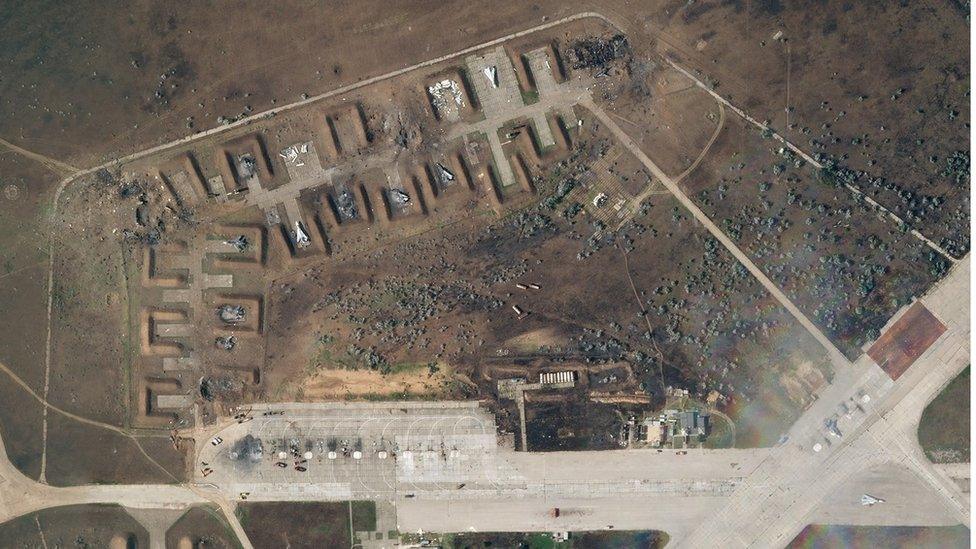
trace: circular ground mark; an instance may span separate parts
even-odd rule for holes
[[[15,184],[9,184],[3,187],[3,194],[5,198],[12,201],[17,199],[19,196],[20,190]]]

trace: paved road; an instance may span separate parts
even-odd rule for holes
[[[198,432],[195,483],[215,489],[229,499],[236,499],[241,492],[249,492],[248,500],[347,500],[351,499],[484,500],[515,498],[595,498],[614,495],[682,495],[688,497],[726,495],[768,456],[769,449],[664,451],[640,450],[535,453],[519,452],[498,445],[494,417],[476,402],[396,402],[388,403],[306,404],[280,404],[251,409],[254,419],[240,424],[232,422],[212,432]],[[244,460],[240,440],[260,440],[261,451]],[[223,442],[215,446],[207,441],[217,435]]]
[[[716,92],[708,85],[669,58],[668,63],[677,70],[693,81],[699,87],[708,93],[717,101],[731,110],[744,119],[762,130],[771,132],[773,137],[817,169],[822,169],[823,165],[797,146],[767,125],[755,119]],[[851,184],[844,184],[847,189],[879,210],[895,222],[898,227],[911,227],[902,218]],[[913,228],[910,233],[951,262],[955,262],[958,260],[933,241],[926,237],[919,231]]]
[[[478,499],[466,499],[463,489],[454,498],[397,495],[402,529],[425,524],[429,529],[460,530],[469,528],[519,530],[588,529],[609,525],[633,528],[659,528],[669,531],[677,544],[692,547],[783,546],[806,524],[825,516],[824,506],[840,487],[893,465],[908,471],[933,494],[944,508],[942,520],[968,523],[969,499],[943,469],[930,465],[921,454],[914,436],[915,424],[924,405],[969,362],[969,261],[967,256],[944,283],[922,301],[950,328],[928,352],[894,384],[866,357],[851,365],[823,334],[792,303],[678,188],[605,113],[590,102],[586,105],[730,252],[767,288],[828,351],[837,367],[836,377],[793,428],[788,445],[749,454],[749,467],[735,471],[730,450],[678,456],[672,453],[625,458],[619,453],[538,456],[513,454],[510,459],[537,484],[514,501],[508,492],[494,500],[477,491]],[[216,501],[246,546],[250,546],[228,500],[218,491],[202,486],[151,485],[51,487],[26,478],[9,463],[0,440],[0,520],[7,520],[46,507],[90,503],[119,503],[130,508],[177,508]],[[569,21],[591,17],[607,20],[597,13],[581,13],[404,68],[217,128],[83,170],[64,180],[56,193],[54,211],[63,189],[78,176],[179,147],[196,140],[412,71]],[[732,491],[641,493],[642,480],[660,481],[655,487],[668,486],[662,475],[675,476],[675,471],[733,481]],[[865,412],[843,422],[844,437],[815,453],[811,445],[830,441],[822,432],[822,422],[840,402],[863,398],[863,393],[873,397]],[[595,491],[566,491],[576,477],[600,477],[600,482],[630,483],[634,494],[610,497]],[[901,523],[925,519],[905,515],[904,508],[877,506],[879,520]],[[751,122],[749,116],[706,88],[720,101]],[[557,520],[548,513],[555,505],[566,510]],[[817,167],[816,162],[784,140],[790,147]],[[944,252],[921,235],[913,233],[935,249]],[[880,485],[868,483],[870,489],[891,490]]]
[[[921,410],[969,361],[969,262],[967,257],[922,303],[947,325],[947,332],[895,383],[865,357],[840,373],[790,431],[790,443],[777,448],[757,450],[693,451],[684,456],[673,452],[604,452],[533,454],[499,452],[499,471],[507,471],[525,487],[518,494],[505,489],[494,494],[481,490],[444,489],[395,493],[402,530],[458,530],[477,529],[534,530],[618,528],[658,528],[668,531],[680,547],[784,546],[806,524],[832,517],[825,505],[836,505],[836,493],[847,484],[860,482],[877,497],[890,498],[894,505],[874,507],[872,521],[887,524],[968,523],[969,499],[941,468],[934,467],[919,456],[913,433]],[[88,503],[118,503],[131,508],[177,508],[214,501],[232,518],[234,512],[220,490],[201,486],[91,486],[56,488],[34,482],[20,474],[2,453],[0,463],[0,519],[6,520],[49,506]],[[904,487],[892,493],[892,476],[883,474],[876,484],[870,480],[879,468],[893,465],[906,470],[944,507],[941,513],[933,504],[912,515],[896,502],[907,497]],[[842,402],[855,398],[861,403],[865,394],[872,397],[864,412],[839,422],[844,437],[816,453],[811,449],[814,442],[826,443],[821,422]],[[702,485],[686,481],[704,479],[721,482]],[[548,513],[555,507],[566,510],[555,518]],[[309,405],[283,406],[291,412]],[[230,523],[243,535],[237,520]]]
[[[245,549],[252,547],[230,504],[217,493],[185,485],[89,485],[70,487],[53,487],[26,477],[9,461],[3,443],[0,438],[0,523],[46,508],[72,505],[93,504],[118,504],[130,509],[153,510],[181,510],[193,505],[214,504],[221,508]],[[150,540],[154,545],[159,540]]]
[[[678,547],[783,547],[817,516],[817,510],[829,495],[873,467],[892,462],[907,468],[941,501],[944,514],[952,521],[969,525],[969,499],[954,482],[924,459],[915,439],[918,418],[927,403],[969,363],[969,259],[967,255],[936,288],[920,301],[947,326],[947,331],[894,383],[865,355],[851,369],[854,378],[836,379],[791,429],[791,443],[746,479],[722,510],[687,537],[676,539]],[[843,436],[839,441],[824,433],[823,422],[843,402],[848,402],[851,395],[866,408],[864,413],[839,423]],[[918,518],[896,507],[879,508],[887,520],[911,523]],[[815,442],[825,446],[819,453],[811,449]],[[871,396],[870,402],[864,404],[862,393]]]

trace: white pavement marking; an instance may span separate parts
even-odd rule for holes
[[[616,27],[611,21],[601,14],[594,12],[581,12],[505,35],[501,37],[373,77],[304,99],[243,118],[233,123],[217,127],[111,160],[83,170],[71,169],[71,174],[60,182],[54,194],[51,220],[55,221],[60,205],[60,198],[69,184],[81,177],[172,149],[213,136],[289,111],[347,93],[423,68],[428,67],[500,44],[510,40],[583,19],[597,19]],[[47,303],[47,332],[45,356],[45,377],[44,400],[47,401],[49,384],[51,345],[53,293],[54,239],[53,233],[49,242],[48,298]],[[42,451],[39,481],[46,482],[47,407],[42,410]],[[12,148],[20,149],[14,145],[3,142]]]
[[[953,521],[969,524],[969,498],[963,495],[956,484],[936,473],[917,448],[915,431],[921,411],[968,363],[969,307],[949,307],[932,311],[947,323],[948,330],[897,381],[881,382],[886,376],[865,354],[852,368],[857,374],[836,377],[791,429],[791,442],[777,450],[777,456],[744,480],[726,505],[687,537],[672,538],[679,547],[769,547],[784,546],[813,519],[827,496],[875,465],[894,463],[907,467],[931,488]],[[969,292],[969,258],[968,254],[923,300],[946,304],[946,294],[958,295],[960,300],[966,300]],[[841,440],[824,435],[823,422],[830,413],[836,413],[840,402],[848,402],[848,396],[866,409],[866,413],[840,420]],[[966,352],[949,361],[940,360],[939,346],[954,345],[960,336],[966,342]],[[877,511],[893,522],[899,520],[897,506],[886,512],[883,507]],[[817,440],[826,446],[818,453],[811,450],[810,445]],[[914,520],[902,514],[901,521]],[[884,492],[871,494],[883,498]]]
[[[184,487],[166,486],[79,487],[67,489],[57,489],[34,483],[22,476],[6,459],[6,454],[1,452],[3,457],[1,465],[12,485],[6,496],[0,492],[0,508],[4,517],[20,516],[27,509],[37,509],[52,505],[76,502],[123,502],[127,505],[151,507],[183,506],[207,501],[199,495]],[[218,128],[111,161],[85,171],[82,175],[166,150],[212,135],[322,99],[344,93],[363,86],[448,59],[500,43],[506,40],[574,20],[591,17],[607,20],[602,16],[592,12],[562,19],[445,56],[390,73],[242,120],[232,125]],[[53,281],[53,238],[50,255],[48,314],[48,335],[51,328],[50,322]],[[525,508],[519,508],[510,501],[504,501],[498,515],[525,513]],[[72,177],[63,180],[55,195],[54,210],[56,214],[60,195],[70,182],[77,178]],[[534,517],[545,530],[552,529],[552,523],[544,518]],[[609,504],[603,507],[625,518],[634,513],[621,512]],[[698,510],[711,508],[702,500],[697,500],[695,506]],[[484,504],[478,504],[478,513],[484,514]],[[49,334],[46,357],[50,357],[50,338]],[[649,507],[642,500],[635,507]],[[230,517],[233,526],[239,526],[239,522]],[[693,520],[701,524],[701,517],[696,515]],[[743,117],[744,113],[725,103]],[[675,510],[686,508],[676,502]],[[720,505],[725,498],[713,498]],[[428,501],[425,510],[429,513],[431,508]],[[221,507],[233,518],[233,512]],[[241,542],[249,546],[245,535]],[[526,517],[513,517],[516,522]],[[760,478],[771,480],[766,474]],[[643,520],[631,520],[641,524]],[[655,502],[664,501],[656,498]]]

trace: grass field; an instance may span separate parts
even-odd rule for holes
[[[837,526],[809,525],[789,544],[788,549],[799,549],[803,548],[824,549],[859,547],[882,547],[890,549],[929,548],[958,548],[969,547],[970,530],[964,526],[940,527],[894,527],[872,526]]]
[[[571,549],[612,549],[616,548],[653,549],[663,548],[667,543],[668,537],[664,532],[650,531],[602,531],[598,532],[573,532],[568,540],[558,542],[548,533],[523,533],[499,532],[442,534],[439,538],[439,545],[446,549],[469,549],[489,547],[498,547],[528,549]],[[425,535],[425,539],[434,542],[430,535]],[[413,541],[411,536],[407,536],[408,541]]]
[[[193,547],[205,547],[219,549],[237,549],[241,547],[232,529],[220,511],[215,506],[199,506],[191,508],[176,521],[169,529],[166,534],[166,547],[182,547],[188,542]]]
[[[937,463],[956,462],[970,462],[970,368],[968,367],[947,386],[929,405],[922,414],[918,434],[920,443],[930,460]]]
[[[74,505],[47,509],[26,515],[0,525],[0,546],[7,548],[72,547],[84,548],[91,547],[108,547],[114,543],[121,543],[123,547],[148,547],[149,541],[147,531],[121,507],[113,505]]]
[[[237,513],[254,547],[350,547],[352,538],[352,531],[370,531],[376,528],[376,511],[374,502],[355,502],[263,503],[247,503],[238,507]]]

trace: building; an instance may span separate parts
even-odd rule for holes
[[[686,444],[690,442],[702,442],[709,432],[709,415],[701,413],[698,409],[688,410],[679,410],[669,409],[657,414],[645,416],[640,423],[638,440],[641,444],[653,447],[661,447],[670,443],[672,447],[676,441],[682,441]]]
[[[676,436],[680,436],[685,438],[686,442],[693,439],[702,440],[707,434],[709,416],[706,414],[702,415],[697,409],[695,410],[681,411],[676,414],[677,425],[675,431]]]
[[[665,440],[667,423],[663,416],[645,418],[642,424],[644,435],[644,443],[654,447],[659,447]]]

